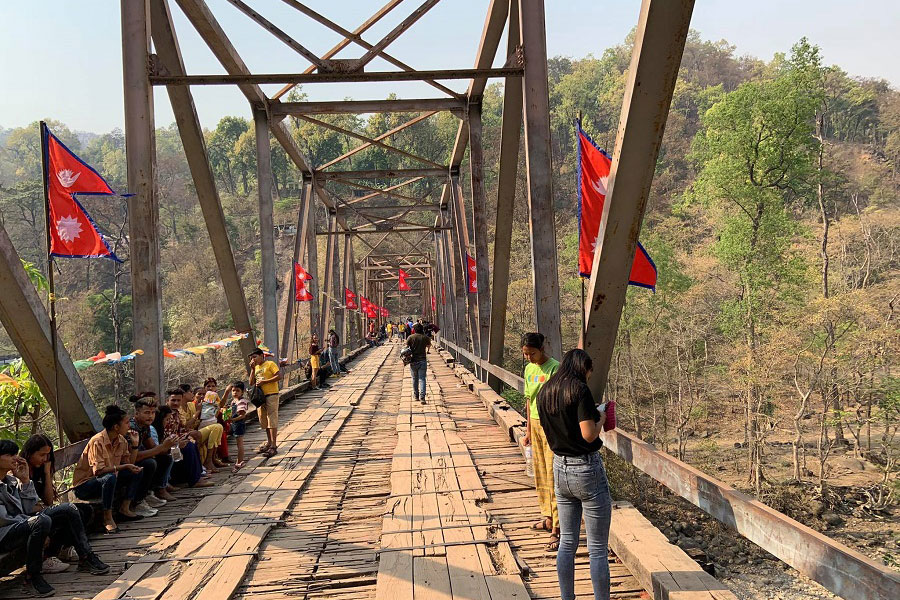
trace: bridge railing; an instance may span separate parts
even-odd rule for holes
[[[851,600],[882,600],[900,598],[900,574],[893,570],[771,508],[752,497],[710,476],[620,429],[602,434],[604,447],[683,498],[837,595]],[[524,379],[478,357],[441,337],[438,342],[459,360],[461,358],[491,374],[520,392],[524,391]],[[478,394],[494,394],[490,388],[476,380],[474,385]]]

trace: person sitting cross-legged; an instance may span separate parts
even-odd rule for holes
[[[116,405],[107,406],[102,423],[105,429],[91,438],[76,465],[73,476],[73,491],[77,499],[86,500],[101,498],[105,528],[108,533],[119,532],[113,516],[113,506],[118,486],[122,489],[124,497],[119,505],[117,518],[121,521],[133,521],[143,518],[132,509],[132,502],[138,503],[146,496],[155,473],[156,463],[151,459],[143,461],[143,467],[136,464],[139,442],[138,435],[130,429],[130,420],[127,413]]]
[[[74,546],[80,560],[80,568],[98,575],[107,573],[110,569],[93,551],[87,538],[81,517],[75,506],[68,503],[60,504],[38,511],[40,498],[32,480],[28,463],[24,458],[17,456],[19,449],[17,444],[9,440],[0,440],[0,546],[5,550],[13,550],[24,546],[26,550],[26,576],[28,584],[36,596],[43,597],[53,595],[56,591],[42,576],[45,542],[52,537],[63,538]]]

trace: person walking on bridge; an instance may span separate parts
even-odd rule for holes
[[[267,431],[267,441],[257,450],[268,458],[274,456],[277,452],[277,438],[279,399],[279,383],[283,377],[276,363],[270,360],[265,360],[265,355],[262,349],[256,348],[250,355],[250,364],[251,368],[249,382],[251,386],[259,386],[265,397],[264,404],[259,407],[259,422],[261,427]]]
[[[411,350],[411,357],[410,368],[413,381],[413,392],[414,398],[425,404],[426,391],[427,354],[431,345],[431,340],[425,335],[421,324],[416,324],[413,329],[413,334],[406,340],[406,344]]]

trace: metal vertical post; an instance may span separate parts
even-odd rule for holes
[[[523,95],[526,148],[526,167],[528,186],[529,225],[532,249],[533,282],[537,328],[546,337],[551,355],[559,359],[562,354],[561,325],[555,221],[553,205],[549,110],[549,94],[544,0],[519,0],[520,34],[526,57],[523,78]]]
[[[322,335],[326,337],[328,329],[331,327],[332,311],[332,301],[330,297],[333,291],[334,266],[333,261],[334,249],[337,239],[337,235],[328,235],[326,241],[325,271],[321,295],[321,307],[322,311],[320,319],[320,327]],[[337,230],[336,215],[329,211],[326,216],[326,227],[328,232],[332,234]]]
[[[253,108],[256,143],[257,159],[257,178],[259,205],[263,318],[263,337],[264,343],[277,360],[279,351],[278,342],[277,287],[274,236],[274,222],[273,209],[274,180],[271,161],[271,150],[268,118],[264,109]]]
[[[477,354],[481,359],[487,359],[491,308],[490,285],[487,232],[487,208],[483,178],[483,163],[481,103],[470,104],[468,118],[470,154],[470,167],[473,209],[473,234],[475,250],[477,294],[476,295],[478,339]]]
[[[300,199],[292,262],[287,273],[285,291],[285,305],[282,335],[281,356],[291,358],[294,322],[294,316],[298,305],[295,299],[296,289],[294,273],[294,263],[300,263],[305,252],[307,243],[308,213],[307,203],[313,201],[304,180],[300,188]]]
[[[504,350],[513,218],[522,117],[522,83],[520,78],[510,77],[505,80],[501,132],[496,219],[493,264],[492,294],[488,352],[488,362],[502,367]],[[510,1],[507,55],[513,55],[519,43],[519,9],[517,0]],[[490,386],[499,393],[503,387],[503,383],[493,375],[489,375],[488,380]]]
[[[159,210],[156,182],[155,131],[152,87],[149,80],[150,56],[150,16],[148,0],[122,0],[121,7],[126,154],[128,189],[133,195],[128,199],[134,345],[145,353],[135,359],[135,388],[139,391],[151,391],[162,394],[164,381],[163,351],[163,330],[159,258]]]
[[[464,292],[463,300],[469,335],[468,349],[477,355],[480,344],[478,338],[478,327],[476,318],[475,303],[468,289],[468,263],[466,258],[469,248],[469,240],[468,227],[464,200],[457,176],[451,176],[451,197],[453,201],[453,209],[451,213],[454,221],[454,229],[457,234],[455,242],[461,271],[461,280],[457,283],[462,285]]]
[[[308,288],[312,298],[309,302],[309,320],[310,334],[315,333],[323,334],[318,330],[320,315],[318,251],[316,232],[317,212],[313,192],[314,182],[310,182],[305,193],[310,200],[307,204],[308,215],[307,220],[307,263],[304,268],[312,275],[312,280],[308,282]]]

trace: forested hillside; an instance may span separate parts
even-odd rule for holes
[[[630,289],[610,377],[609,395],[619,402],[622,425],[677,456],[763,494],[787,480],[853,485],[865,514],[878,514],[897,503],[900,409],[898,369],[900,286],[900,93],[883,80],[860,79],[822,62],[817,48],[804,39],[769,62],[737,55],[727,41],[711,42],[690,34],[669,117],[641,239],[659,269],[658,290]],[[582,283],[578,276],[574,118],[579,115],[592,138],[612,154],[631,50],[630,39],[596,56],[550,60],[554,194],[565,349],[577,344]],[[165,316],[170,348],[216,340],[233,331],[175,125],[157,130]],[[101,351],[131,351],[128,266],[105,261],[60,262],[61,325],[66,346],[76,359]],[[251,310],[261,314],[253,124],[244,115],[225,118],[206,137]],[[0,132],[0,216],[23,258],[45,270],[38,128],[34,126]],[[534,326],[523,150],[520,159],[509,303],[506,368],[522,369],[517,340]],[[50,121],[58,136],[102,173],[116,190],[126,190],[122,131],[89,136]],[[442,112],[391,138],[392,144],[441,163],[455,136],[458,119]],[[292,131],[314,165],[324,165],[360,142],[292,117]],[[502,84],[493,84],[484,95],[486,194],[495,198],[502,100]],[[94,199],[86,203],[120,255],[128,259],[124,201]],[[275,142],[274,168],[281,199],[276,206],[276,225],[295,221],[297,174]],[[226,352],[170,364],[172,377],[226,374],[237,367],[238,354]],[[129,390],[127,368],[95,367],[83,372],[99,403]],[[329,116],[317,118],[375,137],[410,118],[396,115],[371,117]],[[352,168],[364,169],[404,166],[376,146],[351,157]],[[440,192],[440,184],[420,182],[405,188],[411,197]],[[387,304],[395,314],[414,311],[416,304]],[[16,352],[6,338],[0,341],[0,356]],[[291,258],[281,252],[282,274]],[[857,461],[857,468],[846,467],[847,456]]]

